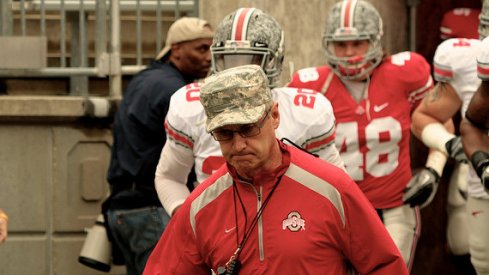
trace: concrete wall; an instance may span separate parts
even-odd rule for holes
[[[100,210],[100,205],[108,193],[108,186],[105,179],[110,156],[112,137],[108,125],[88,121],[84,117],[84,102],[83,98],[35,97],[0,97],[0,206],[10,216],[8,241],[0,247],[0,274],[103,274],[79,264],[77,260],[86,234],[84,229],[93,226],[96,217]],[[115,268],[111,274],[123,274],[123,268]]]

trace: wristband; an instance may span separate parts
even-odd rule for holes
[[[439,175],[436,170],[431,167],[425,167],[425,169],[431,172],[435,178],[436,183],[437,182],[439,181],[441,176],[440,177],[440,173]]]
[[[448,132],[444,126],[440,123],[430,123],[424,127],[421,133],[421,140],[427,147],[431,148],[436,149],[446,154],[448,154],[445,144],[450,140],[456,136]]]
[[[444,167],[447,161],[447,155],[437,150],[433,150],[429,152],[426,162],[425,167],[430,168],[436,172],[438,176],[441,176],[443,172]]]
[[[0,212],[0,219],[6,220],[4,221],[7,223],[8,223],[8,219],[9,220],[7,215],[3,212]]]
[[[481,151],[477,151],[472,155],[471,160],[471,162],[476,171],[477,175],[480,177],[481,177],[484,169],[488,164],[489,166],[489,154],[486,152]]]

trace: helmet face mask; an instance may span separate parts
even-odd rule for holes
[[[360,0],[345,0],[334,5],[330,11],[326,26],[326,30],[323,37],[323,47],[326,53],[327,63],[336,74],[342,79],[355,80],[362,80],[369,76],[373,69],[381,62],[383,55],[382,45],[380,40],[383,33],[382,20],[376,9],[370,3]],[[369,47],[365,54],[356,56],[342,57],[338,57],[334,49],[336,43],[351,41],[363,41],[369,41]]]
[[[489,0],[483,0],[483,3],[480,15],[479,28],[478,28],[480,39],[482,41],[485,37],[489,36]]]
[[[277,79],[281,72],[282,67],[284,47],[283,44],[283,33],[281,27],[274,18],[258,9],[250,8],[241,8],[225,17],[217,27],[215,31],[215,35],[213,44],[211,48],[212,58],[212,64],[211,69],[213,73],[226,69],[238,66],[250,64],[256,64],[261,66],[269,79],[270,86],[274,86]]]
[[[216,72],[235,67],[245,65],[253,64],[261,66],[263,68],[265,68],[273,55],[268,48],[264,47],[253,47],[250,45],[250,41],[237,41],[229,40],[225,42],[225,45],[214,45],[212,53],[212,61],[214,65]]]
[[[378,54],[383,52],[379,43],[379,41],[361,40],[353,40],[353,42],[360,41],[367,41],[368,47],[364,54],[352,56],[339,57],[335,49],[335,43],[350,42],[348,41],[334,41],[323,46],[326,50],[326,55],[329,56],[328,63],[333,70],[340,78],[350,80],[364,80],[370,73],[380,62],[382,58]]]

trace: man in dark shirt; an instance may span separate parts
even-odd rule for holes
[[[128,275],[141,274],[148,258],[168,222],[169,218],[159,201],[154,185],[154,175],[161,151],[166,139],[164,121],[172,94],[183,86],[207,75],[211,64],[210,47],[212,43],[213,31],[209,23],[201,19],[184,17],[172,24],[167,35],[166,45],[149,67],[135,75],[125,91],[114,120],[112,154],[107,178],[111,188],[111,195],[103,207],[112,242],[123,255]]]

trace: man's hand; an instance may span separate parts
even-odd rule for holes
[[[448,153],[449,157],[455,159],[457,162],[462,163],[467,163],[468,161],[463,149],[461,138],[460,136],[456,136],[448,141],[445,145],[446,149]]]
[[[8,224],[8,217],[0,208],[0,244],[2,244],[6,240],[8,233],[8,228],[7,230]]]
[[[436,171],[430,167],[425,167],[415,175],[413,177],[408,184],[404,192],[403,199],[403,203],[408,204],[413,207],[419,205],[421,209],[426,206],[431,202],[435,195],[439,184],[440,177]]]

